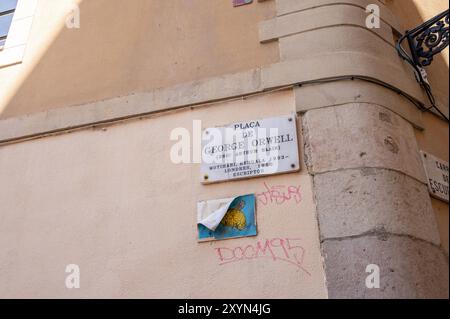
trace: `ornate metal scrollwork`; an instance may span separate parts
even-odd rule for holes
[[[449,10],[447,10],[431,19],[420,26],[406,33],[414,62],[421,67],[430,65],[433,60],[433,56],[446,48],[449,44]]]

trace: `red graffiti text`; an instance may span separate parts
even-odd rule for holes
[[[300,191],[300,186],[288,186],[284,185],[268,186],[264,181],[265,190],[264,192],[256,194],[257,200],[263,205],[274,203],[279,205],[283,204],[288,201],[293,201],[298,205],[302,199]]]
[[[240,246],[232,248],[225,247],[215,248],[219,261],[219,265],[248,260],[252,260],[262,258],[266,258],[273,261],[282,261],[297,267],[303,271],[309,276],[310,274],[303,265],[305,250],[300,243],[302,239],[294,238],[273,238],[258,241],[256,244],[251,244],[244,246]]]

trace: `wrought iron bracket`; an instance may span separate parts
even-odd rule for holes
[[[422,67],[430,65],[433,60],[434,55],[439,53],[449,45],[449,10],[447,10],[438,15],[412,30],[411,31],[407,31],[405,35],[408,40],[413,60],[416,65]]]

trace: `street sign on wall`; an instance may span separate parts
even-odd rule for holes
[[[436,198],[444,201],[449,202],[449,163],[421,150],[421,156],[427,177],[429,191],[432,196]]]
[[[202,152],[201,179],[203,183],[208,183],[260,176],[297,171],[300,169],[297,134],[296,114],[234,123],[224,127],[210,128],[203,130],[202,141]]]

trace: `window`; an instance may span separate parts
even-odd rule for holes
[[[6,40],[12,21],[13,17],[17,4],[17,0],[0,0],[0,49],[2,49],[5,44]]]
[[[23,62],[28,41],[31,31],[36,10],[39,0],[0,0],[0,69],[6,67],[13,65],[18,64]]]

